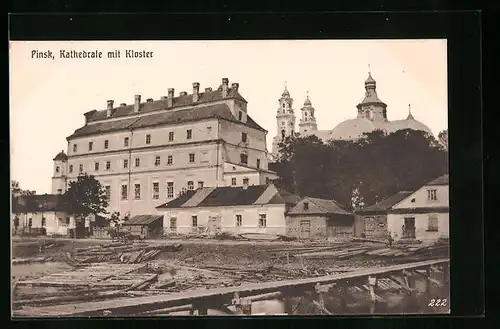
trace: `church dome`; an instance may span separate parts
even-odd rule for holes
[[[364,133],[372,132],[376,129],[375,125],[369,120],[365,118],[356,118],[344,121],[339,124],[332,130],[331,134],[331,138],[338,140],[348,140],[357,139],[363,136]]]
[[[397,131],[406,129],[410,129],[418,131],[422,131],[430,135],[430,136],[434,136],[433,135],[431,131],[426,125],[419,121],[414,119],[415,118],[411,117],[404,120],[400,120],[392,121],[387,124],[387,129],[388,133],[392,133]]]
[[[312,104],[308,96],[304,102],[304,106],[311,106]]]

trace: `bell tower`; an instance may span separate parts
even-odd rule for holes
[[[312,106],[312,104],[309,98],[309,93],[307,93],[307,97],[301,110],[302,112],[302,117],[299,124],[299,131],[301,135],[307,135],[314,134],[317,130],[317,125],[315,115],[315,110]]]
[[[277,155],[279,148],[279,143],[288,137],[294,136],[295,130],[295,116],[293,106],[293,100],[290,95],[285,82],[285,89],[278,101],[279,105],[276,116],[277,124],[277,135],[273,139],[272,153],[275,157]]]
[[[54,170],[52,179],[52,183],[51,194],[65,194],[66,190],[67,183],[66,168],[68,158],[64,151],[62,151],[57,154],[53,160],[54,162]]]

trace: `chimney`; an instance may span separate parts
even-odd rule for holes
[[[174,93],[174,88],[169,88],[168,91],[167,103],[167,107],[172,107],[173,103]]]
[[[149,98],[148,97],[147,102],[153,102],[153,98]]]
[[[239,83],[232,83],[231,86],[232,89],[237,92],[239,88]]]
[[[205,92],[211,92],[212,90],[212,88],[211,87],[207,87],[206,89],[205,87]]]
[[[187,92],[185,91],[181,91],[179,95],[182,96],[186,96],[187,94]]]
[[[228,86],[229,82],[228,78],[223,78],[222,81],[222,97],[225,98],[227,97],[228,90]]]
[[[141,95],[135,95],[134,110],[134,112],[138,112],[140,111]]]
[[[107,108],[106,117],[110,117],[112,115],[112,111],[114,102],[113,100],[108,100],[107,103]]]
[[[128,105],[126,103],[122,103],[121,102],[120,107],[124,107]]]
[[[193,85],[193,101],[194,103],[198,102],[199,98],[199,88],[200,84],[198,82],[194,82]]]

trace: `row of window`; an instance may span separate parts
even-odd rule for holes
[[[152,182],[152,199],[160,199],[160,182]],[[166,182],[166,195],[168,199],[174,198],[174,182]],[[133,199],[141,199],[141,184],[138,183],[133,185]],[[129,197],[129,189],[127,184],[121,184],[121,200],[127,200]],[[191,191],[195,189],[194,181],[188,181],[186,187],[182,188],[182,191]],[[111,185],[105,185],[105,192],[107,200],[111,199]],[[197,181],[197,188],[204,188],[204,182],[202,181]]]
[[[427,231],[433,232],[437,232],[438,230],[438,217],[435,215],[430,215],[428,218],[428,226]],[[371,218],[366,218],[365,223],[365,231],[372,231],[376,230],[376,227],[374,218],[369,217]],[[413,227],[407,227],[403,226],[402,228],[403,232],[403,235],[407,234],[407,230],[411,230],[415,228]],[[378,223],[379,229],[385,229],[385,224],[384,222],[380,222]],[[405,218],[406,221],[414,221],[414,217],[408,217],[410,218]]]
[[[46,227],[46,218],[44,217],[42,217],[41,222],[41,227]],[[29,218],[28,221],[28,227],[32,227],[33,220],[31,219],[33,218]],[[65,221],[65,224],[69,225],[68,224],[70,223],[70,219],[68,216]]]
[[[267,215],[265,214],[259,214],[259,219],[258,224],[259,228],[265,228],[267,225]],[[243,216],[240,214],[236,214],[235,217],[235,226],[240,228],[243,224]],[[177,227],[177,218],[175,217],[171,217],[170,220],[170,228],[172,231],[176,231]],[[198,216],[194,215],[192,216],[191,217],[191,223],[193,228],[199,227],[198,226]]]
[[[186,139],[190,141],[193,137],[193,133],[192,129],[188,129],[187,131],[186,129]],[[145,134],[145,144],[150,146],[151,142],[151,134],[147,134],[146,136]],[[129,143],[130,141],[129,137],[124,137],[123,142],[123,147],[129,147]],[[169,142],[173,142],[175,137],[174,132],[169,132],[168,136],[168,140]],[[243,143],[247,143],[247,133],[242,132],[241,135],[241,140]],[[88,151],[92,151],[94,147],[94,142],[90,141],[89,143],[88,141]],[[105,150],[109,149],[109,140],[104,140],[104,148]],[[74,143],[76,144],[73,144],[73,153],[76,153],[78,150],[78,144]],[[211,131],[211,127],[207,127],[207,131]]]

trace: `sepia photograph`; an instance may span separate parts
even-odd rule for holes
[[[210,316],[399,315],[450,314],[450,213],[449,195],[447,39],[357,40],[105,41],[9,41],[11,230],[11,313],[13,318]]]

